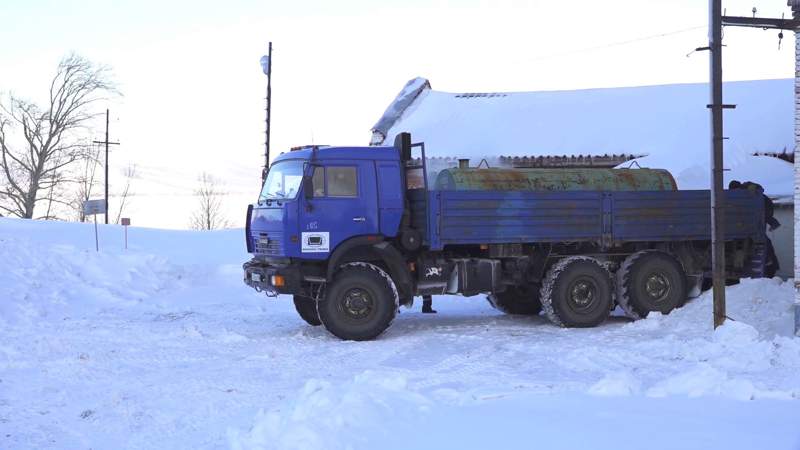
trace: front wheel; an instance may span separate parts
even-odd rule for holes
[[[314,326],[318,326],[322,324],[319,318],[315,300],[308,297],[294,295],[293,300],[296,310],[301,318],[310,325]]]
[[[380,268],[368,263],[350,263],[341,267],[330,286],[326,289],[325,300],[317,303],[317,310],[321,321],[329,332],[342,339],[359,341],[373,339],[385,331],[394,319],[398,306],[398,296],[396,288],[390,276]]]
[[[557,325],[564,327],[593,327],[599,325],[609,316],[613,302],[613,283],[609,272],[596,259],[582,256],[573,256],[561,260],[552,266],[547,275],[541,289],[541,299],[545,313],[550,321]]]

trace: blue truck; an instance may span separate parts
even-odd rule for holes
[[[710,277],[710,191],[661,189],[630,190],[580,189],[529,188],[490,183],[482,188],[428,180],[424,143],[412,144],[410,135],[402,132],[391,147],[307,147],[281,154],[272,164],[257,203],[248,206],[246,224],[246,245],[253,258],[244,264],[244,283],[271,296],[291,294],[298,314],[311,326],[323,325],[332,334],[344,340],[370,340],[388,329],[401,306],[411,306],[415,296],[486,294],[490,305],[509,314],[545,314],[554,324],[564,327],[592,327],[603,323],[617,305],[635,320],[655,310],[665,314],[684,304]],[[726,191],[726,273],[729,280],[763,276],[768,256],[762,195],[745,190]]]

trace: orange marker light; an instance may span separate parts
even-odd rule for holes
[[[283,287],[285,284],[285,280],[283,276],[281,275],[273,275],[271,278],[271,284],[276,287]]]

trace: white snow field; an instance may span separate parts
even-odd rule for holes
[[[191,232],[130,228],[130,251],[122,250],[122,228],[101,225],[101,253],[95,252],[92,225],[0,219],[0,449],[208,449],[425,449],[800,449],[800,339],[792,337],[792,282],[748,280],[728,290],[729,323],[712,332],[710,296],[706,293],[672,314],[631,322],[617,316],[596,329],[559,329],[542,318],[507,317],[491,309],[483,298],[436,297],[437,316],[404,309],[386,333],[373,342],[343,342],[301,321],[288,298],[269,299],[242,285],[240,264],[247,259],[241,231]]]

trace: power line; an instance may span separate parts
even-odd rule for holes
[[[173,192],[129,192],[127,197],[199,197],[205,194],[183,192],[185,193]],[[226,191],[214,194],[218,196],[245,196],[250,197],[257,196],[257,192]],[[122,193],[111,193],[109,197],[122,197]]]
[[[583,53],[615,47],[628,45],[640,42],[667,37],[707,28],[707,25],[702,25],[657,34],[644,36],[616,42],[574,50],[535,57],[523,60],[524,61],[537,61]]]

